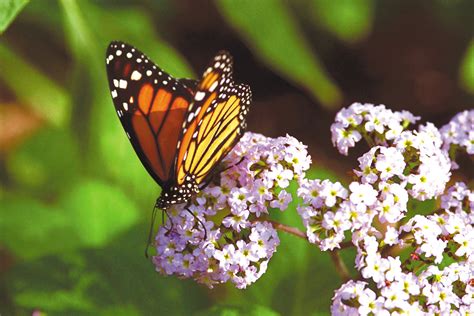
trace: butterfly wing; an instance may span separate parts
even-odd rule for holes
[[[193,99],[193,90],[170,76],[158,67],[141,52],[130,45],[120,42],[112,42],[107,49],[106,58],[106,65],[112,99],[117,113],[131,143],[143,165],[149,173],[161,187],[175,183],[174,163],[177,152],[177,146],[181,133],[182,125],[189,107]]]
[[[198,84],[194,96],[194,100],[183,124],[183,133],[179,144],[176,165],[176,179],[178,186],[190,180],[198,184],[202,183],[217,165],[233,147],[242,135],[246,127],[245,119],[251,100],[251,91],[247,85],[234,85],[232,78],[232,57],[226,52],[219,52],[205,72],[202,79]]]

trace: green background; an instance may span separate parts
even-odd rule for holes
[[[0,120],[2,135],[0,144],[0,315],[28,315],[35,311],[50,315],[325,315],[329,313],[330,299],[341,283],[328,254],[293,236],[280,234],[281,243],[264,276],[246,290],[237,290],[225,284],[210,290],[191,281],[161,276],[143,255],[151,210],[160,190],[141,165],[121,128],[110,99],[105,71],[105,49],[111,40],[127,41],[137,47],[173,76],[196,78],[216,51],[226,48],[234,55],[237,80],[251,84],[255,99],[249,117],[249,130],[272,136],[284,136],[287,132],[307,143],[314,162],[310,177],[350,180],[345,171],[355,167],[355,156],[341,158],[330,145],[329,125],[337,109],[357,100],[393,104],[440,124],[446,123],[453,114],[473,105],[474,75],[473,7],[471,1],[400,2],[303,0],[291,2],[273,0],[165,1],[54,1],[0,0]],[[286,224],[303,228],[293,205],[287,211],[272,216]],[[352,266],[354,250],[343,250],[342,254],[348,265]],[[438,44],[444,37],[452,42]]]

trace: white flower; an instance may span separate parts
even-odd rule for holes
[[[382,295],[385,299],[384,306],[388,309],[398,308],[403,310],[407,308],[411,304],[408,303],[409,295],[404,291],[403,284],[397,281],[391,283],[390,286],[384,286],[381,290]]]
[[[357,182],[352,182],[349,186],[350,191],[352,192],[350,195],[350,201],[356,205],[357,207],[361,207],[361,209],[366,209],[366,208],[374,205],[376,201],[378,192],[369,184],[361,184]]]
[[[332,139],[333,145],[337,147],[340,153],[346,155],[348,154],[348,149],[355,146],[355,143],[359,141],[362,137],[358,131],[354,130],[349,130],[345,129],[341,123],[334,123],[331,127]]]
[[[348,195],[348,190],[342,186],[342,184],[338,182],[333,183],[327,180],[324,180],[321,184],[322,187],[319,193],[319,194],[324,200],[325,205],[328,207],[333,207],[336,203],[337,198],[346,199]]]
[[[376,182],[378,180],[378,176],[375,172],[375,168],[372,166],[375,160],[375,154],[378,150],[380,146],[376,146],[371,148],[367,153],[358,158],[360,171],[358,170],[354,170],[354,173],[361,179],[362,183],[367,183],[371,184]]]
[[[380,256],[380,254],[376,254],[365,257],[365,262],[366,266],[362,270],[362,275],[365,279],[372,278],[375,283],[380,284],[384,283],[385,277],[385,273],[389,268],[390,265],[388,260]]]
[[[358,296],[358,301],[360,305],[358,309],[359,315],[371,315],[369,314],[376,315],[390,315],[389,311],[384,308],[384,297],[376,297],[375,291],[374,293],[370,288],[366,288],[365,290],[361,292]]]
[[[289,181],[293,179],[293,173],[290,169],[285,169],[281,164],[277,164],[273,166],[273,167],[268,173],[267,177],[271,180],[275,181],[278,186],[282,188],[284,188],[288,187],[289,183]]]
[[[456,250],[455,255],[459,257],[466,256],[464,255],[471,257],[474,255],[474,230],[471,226],[467,231],[463,231],[457,234],[453,237],[453,241],[457,243],[460,247]]]
[[[399,257],[393,258],[394,257],[389,257],[387,258],[389,265],[389,267],[385,273],[385,279],[389,281],[392,281],[399,280],[402,274],[401,262]]]
[[[222,250],[216,250],[214,254],[214,258],[218,260],[221,267],[225,269],[232,265],[236,263],[236,250],[234,245],[230,244],[231,245],[225,245]]]
[[[399,176],[403,176],[403,172],[405,167],[405,163],[404,158],[401,152],[397,148],[391,147],[380,147],[380,154],[377,155],[377,160],[375,164],[375,168],[380,172],[380,177],[382,180],[386,180],[390,178],[395,175]]]
[[[420,283],[418,278],[415,274],[411,273],[402,273],[399,277],[398,281],[401,282],[404,291],[409,294],[414,296],[420,294]]]
[[[432,238],[424,241],[419,248],[421,252],[425,254],[426,257],[430,257],[434,256],[435,258],[435,263],[439,264],[442,260],[444,251],[447,245],[447,241],[444,241],[440,239]]]
[[[351,225],[348,218],[344,212],[338,212],[334,213],[330,211],[324,214],[323,217],[322,225],[325,229],[329,230],[334,229],[336,232],[343,231],[350,229]]]
[[[385,234],[384,243],[388,245],[393,245],[399,242],[399,238],[398,240],[399,235],[397,230],[396,228],[391,226],[387,226]]]

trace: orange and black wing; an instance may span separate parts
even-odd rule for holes
[[[245,119],[251,100],[251,91],[247,85],[235,85],[232,78],[232,57],[226,52],[220,52],[213,60],[204,73],[203,77],[197,85],[194,95],[194,99],[183,123],[183,130],[178,147],[176,166],[176,179],[177,185],[181,185],[190,180],[200,185],[233,147],[242,135],[246,127]]]
[[[111,94],[117,113],[129,139],[142,163],[148,172],[160,186],[174,184],[175,180],[175,171],[174,164],[176,160],[178,143],[182,130],[182,126],[190,106],[193,101],[193,89],[188,87],[184,83],[173,78],[158,67],[140,51],[129,45],[121,42],[112,42],[107,49],[106,58],[106,66]]]

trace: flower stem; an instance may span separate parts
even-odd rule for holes
[[[307,237],[305,233],[301,231],[297,228],[285,225],[275,221],[267,219],[257,219],[257,221],[265,222],[269,222],[275,229],[291,234],[303,239],[307,240]]]
[[[341,279],[344,283],[350,280],[351,278],[348,270],[338,251],[330,251],[330,256],[336,267],[336,271]]]
[[[345,241],[340,243],[340,248],[341,250],[344,249],[352,247],[354,247],[354,243],[353,245],[352,241]]]
[[[359,133],[360,131],[364,139],[367,143],[369,146],[370,147],[374,147],[376,145],[374,141],[371,138],[365,129],[366,128],[362,128],[361,131],[359,128]]]
[[[346,282],[351,279],[350,275],[346,266],[344,262],[340,256],[338,250],[329,251],[331,258],[335,265],[336,271],[340,277],[343,282]],[[271,220],[267,219],[258,219],[255,221],[268,222],[276,229],[296,236],[303,239],[307,240],[307,237],[305,233],[301,231],[297,228],[285,225],[276,221]],[[354,245],[350,242],[344,242],[341,248],[346,248]]]

